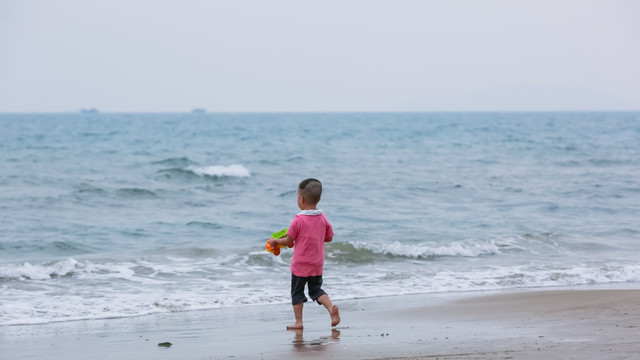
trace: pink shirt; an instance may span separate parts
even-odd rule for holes
[[[300,213],[295,216],[288,230],[288,235],[294,239],[294,252],[291,265],[291,272],[295,275],[301,277],[317,276],[323,273],[325,242],[332,238],[334,235],[331,225],[321,211],[311,210],[307,210]]]

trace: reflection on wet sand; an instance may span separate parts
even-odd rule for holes
[[[332,329],[330,336],[321,336],[312,340],[304,340],[304,330],[288,330],[296,334],[295,335],[292,344],[295,349],[302,352],[317,351],[324,349],[328,345],[339,340],[340,335],[340,331],[336,329]]]

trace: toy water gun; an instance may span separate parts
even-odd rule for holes
[[[280,249],[288,246],[284,245],[280,245],[273,248],[270,245],[270,240],[282,238],[286,236],[288,228],[279,231],[271,234],[271,238],[266,242],[266,246],[265,247],[267,252],[273,253],[277,257],[280,253]],[[293,243],[287,247],[293,247]]]

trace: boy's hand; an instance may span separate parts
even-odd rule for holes
[[[274,249],[279,246],[285,246],[290,248],[294,246],[294,239],[287,235],[281,238],[275,239],[273,239],[273,238],[269,240],[269,246]]]

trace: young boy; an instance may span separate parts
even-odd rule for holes
[[[327,309],[331,318],[331,326],[339,325],[340,319],[338,307],[333,304],[328,296],[321,287],[324,261],[325,242],[331,242],[334,234],[331,225],[323,214],[321,210],[317,209],[317,205],[321,198],[322,190],[322,185],[319,180],[310,178],[301,182],[298,187],[297,197],[298,207],[302,210],[293,219],[286,236],[282,238],[270,240],[270,247],[294,244],[294,252],[290,268],[292,273],[291,288],[292,303],[295,319],[295,323],[287,327],[287,330],[303,330],[302,314],[304,302],[308,301],[304,293],[305,284],[307,284],[309,296]]]

